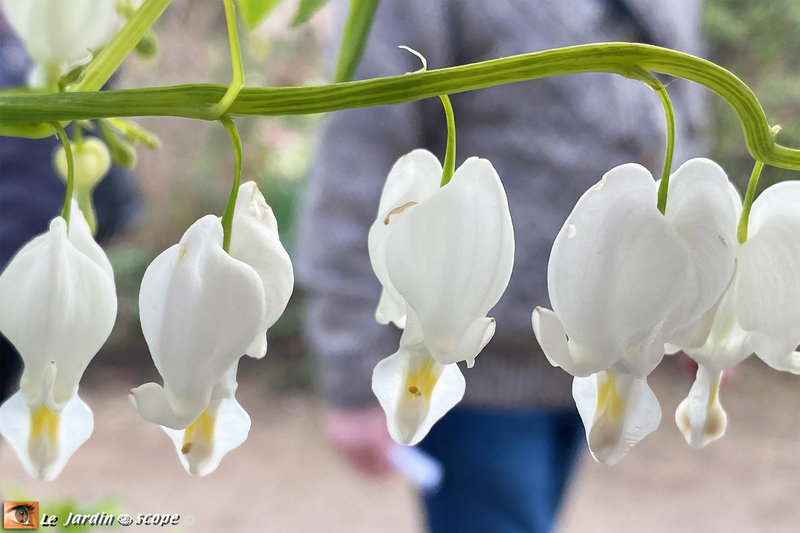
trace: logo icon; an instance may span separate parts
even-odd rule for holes
[[[15,530],[38,529],[39,523],[39,502],[3,502],[3,528],[7,530]]]
[[[133,523],[133,519],[130,515],[126,514],[121,514],[117,516],[117,520],[118,524],[124,526],[128,526],[132,524]]]

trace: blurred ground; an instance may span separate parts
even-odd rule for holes
[[[115,364],[108,354],[87,372],[80,393],[95,412],[95,431],[90,441],[75,454],[61,476],[50,484],[29,479],[8,447],[0,444],[0,495],[4,498],[27,498],[42,501],[42,511],[48,512],[47,502],[75,501],[85,514],[102,511],[101,501],[111,502],[118,513],[180,513],[184,519],[180,528],[149,528],[164,531],[198,533],[265,531],[272,533],[314,532],[401,533],[420,531],[415,496],[399,475],[385,480],[370,480],[351,470],[329,451],[323,439],[321,402],[312,394],[271,392],[263,386],[269,363],[243,359],[238,397],[254,422],[249,439],[225,458],[218,470],[206,478],[195,478],[185,473],[167,437],[156,426],[143,422],[126,400],[127,389],[151,378],[131,366]],[[800,452],[800,377],[773,372],[756,360],[749,360],[723,391],[721,399],[729,414],[729,431],[723,439],[698,452],[688,447],[672,421],[672,413],[691,383],[669,360],[653,374],[652,385],[665,413],[660,428],[632,450],[622,463],[612,468],[597,464],[585,454],[567,499],[559,530],[566,532],[744,532],[795,533],[800,527]],[[189,514],[195,523],[185,525]]]

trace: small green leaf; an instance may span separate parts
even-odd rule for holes
[[[252,30],[260,24],[282,0],[237,0],[241,17],[248,31]]]
[[[350,81],[360,61],[367,42],[374,17],[378,4],[378,0],[350,0],[350,9],[343,33],[334,79],[335,83]]]
[[[307,21],[326,4],[328,0],[300,0],[300,3],[294,16],[290,24],[290,27],[295,27]]]

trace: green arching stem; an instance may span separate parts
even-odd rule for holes
[[[98,91],[117,69],[171,2],[171,0],[145,0],[135,13],[122,28],[90,63],[85,70],[81,82],[68,87],[66,91],[77,92]]]
[[[445,111],[447,128],[447,136],[446,151],[444,161],[442,177],[440,187],[445,186],[453,176],[455,168],[455,160],[456,140],[454,114],[450,100],[447,95],[441,95],[440,97]]]
[[[229,198],[222,217],[223,237],[223,249],[229,253],[231,239],[233,219],[233,215],[241,179],[242,163],[242,143],[237,128],[229,116],[223,115],[219,120],[225,128],[230,138],[234,153],[235,161],[234,174],[234,178]]]
[[[748,229],[749,217],[757,186],[764,163],[757,160],[753,168],[744,199],[742,211],[737,230],[737,238],[739,243],[742,244],[748,239]]]
[[[221,99],[215,104],[211,108],[208,112],[208,118],[213,119],[217,119],[228,111],[231,105],[236,99],[240,91],[244,85],[244,70],[241,55],[237,26],[235,6],[233,0],[223,0],[225,9],[230,52],[232,68],[232,80],[225,93]]]
[[[590,72],[607,72],[635,78],[638,70],[662,73],[696,82],[714,91],[730,104],[741,122],[747,148],[754,158],[776,167],[800,170],[800,150],[782,146],[774,142],[769,124],[758,100],[746,84],[730,72],[711,62],[670,49],[635,43],[601,43],[562,48],[513,56],[454,67],[346,83],[306,87],[244,88],[228,110],[229,114],[252,115],[286,115],[319,113],[361,107],[394,104],[543,77]],[[210,85],[186,85],[180,86],[112,91],[87,94],[54,94],[0,95],[0,134],[34,135],[40,131],[30,127],[32,123],[79,119],[132,116],[173,116],[201,119],[208,118],[208,107],[220,101],[226,91],[226,87]]]
[[[72,200],[74,185],[74,164],[73,155],[70,142],[63,127],[57,122],[53,122],[52,125],[56,132],[64,148],[67,165],[67,175],[65,197],[62,209],[61,216],[66,222],[68,231],[70,219]]]

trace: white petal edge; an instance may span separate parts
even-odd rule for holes
[[[727,427],[727,416],[719,400],[719,389],[723,371],[711,369],[699,364],[695,380],[687,397],[679,405],[675,414],[675,422],[689,445],[694,448],[700,448],[723,436]]]
[[[403,425],[399,411],[403,397],[407,394],[406,381],[410,358],[415,357],[428,357],[420,352],[414,353],[401,345],[400,350],[379,362],[374,369],[372,381],[372,389],[387,417],[387,425],[390,435],[396,442],[406,445],[415,445],[425,437],[435,423],[462,399],[466,385],[463,375],[456,364],[441,365],[441,373],[432,391],[428,405],[421,405],[417,419],[410,424]],[[424,401],[424,396],[411,401]],[[432,365],[440,365],[436,361]]]
[[[611,371],[615,376],[615,392],[617,397],[624,400],[624,409],[615,415],[603,408],[598,413],[598,383],[608,385],[609,372],[603,372],[587,377],[576,377],[573,381],[573,397],[584,425],[590,451],[595,460],[604,464],[613,465],[621,461],[631,448],[658,427],[661,417],[661,410],[657,399],[647,383],[646,377],[639,378]]]
[[[182,464],[188,473],[204,477],[216,469],[225,455],[242,444],[247,438],[251,424],[250,417],[233,396],[227,398],[216,400],[212,400],[212,404],[207,408],[209,412],[216,411],[213,438],[209,440],[199,439],[194,439],[191,446],[184,452],[185,448],[184,437],[186,430],[177,430],[162,426],[162,428],[172,441]]]
[[[252,267],[261,279],[265,309],[261,325],[262,332],[254,339],[246,354],[257,359],[266,355],[266,330],[273,325],[284,312],[293,291],[294,277],[291,259],[280,241],[276,219],[270,207],[254,181],[249,181],[240,186],[234,211],[230,250],[230,255]]]
[[[0,432],[8,441],[22,463],[27,473],[35,478],[47,481],[55,479],[66,465],[69,459],[90,436],[93,430],[93,416],[91,410],[76,394],[68,400],[59,414],[59,418],[56,443],[40,438],[31,450],[31,426],[32,410],[27,404],[23,391],[18,391],[0,406]]]

